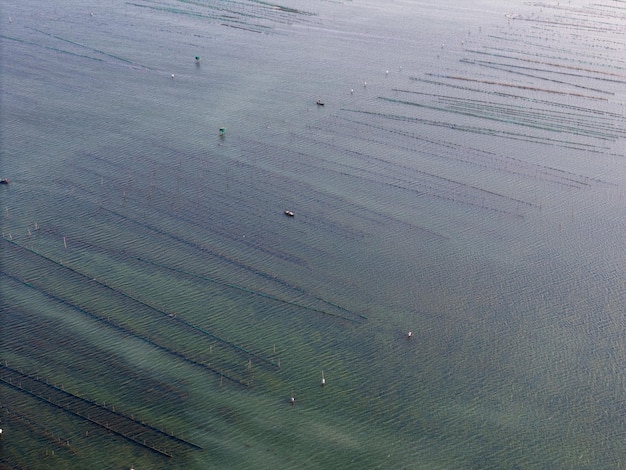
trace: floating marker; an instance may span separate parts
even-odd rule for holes
[[[195,61],[198,62],[200,61],[200,57],[199,56],[195,56]]]
[[[322,374],[321,385],[324,386],[325,386],[326,383],[324,375],[324,373],[322,370]]]
[[[219,130],[221,136],[222,134],[222,137],[225,133],[225,129],[226,128],[222,127]]]
[[[412,331],[409,331],[407,335],[407,338],[410,339],[412,338]]]

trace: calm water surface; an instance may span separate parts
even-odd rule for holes
[[[559,3],[371,1],[323,2],[107,1],[94,4],[67,0],[2,5],[0,34],[2,39],[0,151],[2,218],[1,334],[1,460],[8,468],[197,468],[624,469],[626,346],[626,224],[625,9],[619,0]]]

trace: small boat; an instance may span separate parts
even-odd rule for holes
[[[289,210],[285,210],[284,213],[286,215],[290,217],[294,217],[294,212]]]
[[[0,184],[8,185],[9,183],[9,179],[7,178],[2,178],[4,179],[0,179]]]
[[[318,99],[316,102],[316,104],[320,106],[324,106],[324,102],[322,102],[322,101]]]

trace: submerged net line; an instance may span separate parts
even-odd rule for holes
[[[142,300],[136,296],[130,294],[105,282],[100,281],[81,271],[65,263],[60,263],[38,252],[18,244],[17,242],[4,240],[21,249],[41,258],[77,275],[91,283],[95,283],[100,286],[114,293],[143,306],[157,313],[170,321],[172,320],[183,326],[198,332],[242,354],[247,358],[252,358],[277,369],[277,364],[271,360],[249,350],[210,332],[182,318],[178,315],[161,309]]]
[[[347,118],[342,118],[346,121],[360,126],[373,128],[392,133],[448,150],[448,152],[422,151],[427,157],[446,160],[452,160],[489,169],[531,178],[538,178],[544,181],[574,188],[589,187],[592,183],[609,184],[604,181],[545,165],[530,163],[516,157],[501,155],[470,147],[464,147],[444,141],[437,141],[415,134],[375,124]],[[371,138],[362,139],[380,145],[391,145],[387,142]],[[406,147],[396,143],[395,147],[413,152],[414,148]],[[401,165],[401,167],[406,167],[407,171],[414,171],[414,168]]]
[[[159,342],[147,335],[138,331],[131,327],[124,325],[108,316],[87,308],[84,308],[64,298],[49,291],[43,287],[34,283],[33,281],[15,276],[5,271],[0,271],[0,274],[13,281],[38,292],[46,298],[59,304],[64,305],[75,311],[87,316],[113,329],[140,340],[152,346],[161,351],[171,355],[189,364],[200,367],[212,373],[221,378],[231,382],[246,387],[250,386],[247,382],[243,380],[228,374],[202,361],[182,352],[178,351]]]
[[[167,432],[151,424],[145,423],[112,408],[105,406],[49,383],[31,374],[26,374],[5,364],[0,364],[0,379],[4,384],[73,415],[88,421],[128,440],[135,444],[167,457],[172,457],[177,450],[183,452],[185,448],[201,450],[200,446],[175,435]],[[170,448],[173,442],[175,448]]]

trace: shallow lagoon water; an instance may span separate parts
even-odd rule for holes
[[[618,1],[536,4],[483,2],[470,8],[439,2],[315,2],[274,5],[256,2],[109,2],[90,7],[71,1],[2,7],[2,176],[12,181],[2,189],[2,461],[12,467],[60,468],[622,468],[625,390],[624,185],[624,14]],[[150,426],[137,438],[115,412]]]

